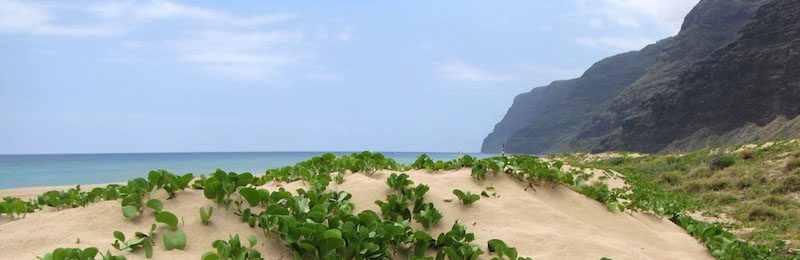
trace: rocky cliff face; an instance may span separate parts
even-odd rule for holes
[[[616,99],[605,115],[594,119],[592,126],[584,130],[573,143],[575,147],[598,151],[611,149],[653,152],[665,150],[689,150],[711,145],[724,145],[775,138],[788,138],[797,132],[795,118],[800,112],[800,0],[780,0],[763,5],[749,24],[743,28],[735,40],[716,50],[706,58],[681,68],[675,76],[665,81],[662,87],[655,88],[647,95],[641,96],[635,106],[621,110]],[[766,126],[774,131],[762,131]]]
[[[765,133],[751,129],[769,124],[775,128],[775,122],[792,122],[796,112],[784,112],[795,104],[776,100],[796,99],[800,96],[790,90],[779,92],[772,88],[758,87],[768,83],[781,85],[774,88],[792,88],[790,79],[793,75],[780,67],[791,61],[792,48],[780,49],[793,44],[789,39],[798,37],[791,32],[800,12],[791,13],[775,10],[779,6],[786,8],[795,1],[761,0],[702,0],[687,16],[679,34],[647,47],[641,51],[622,54],[598,62],[579,79],[557,82],[518,96],[504,119],[496,125],[495,131],[484,140],[482,152],[496,152],[504,142],[509,153],[542,153],[579,150],[601,151],[608,150],[660,151],[666,149],[687,149],[710,144],[730,144],[733,139],[747,136],[747,131]],[[744,108],[731,110],[723,104],[739,104],[731,99],[746,96],[756,98]],[[754,52],[760,47],[773,46],[768,49],[785,51],[769,55],[784,55],[783,59],[764,60],[767,52]],[[735,89],[730,86],[749,78],[749,87]],[[739,113],[749,111],[749,116],[738,116],[726,113]],[[784,17],[773,21],[765,21],[770,16]],[[730,67],[735,63],[739,64],[736,71]],[[798,132],[785,128],[784,133]],[[775,79],[761,82],[766,77]],[[741,92],[731,96],[730,91]],[[709,108],[718,109],[708,113]],[[768,37],[756,33],[773,35]]]
[[[562,127],[568,127],[573,130],[571,134],[590,119],[592,110],[607,103],[620,92],[623,88],[642,76],[647,68],[653,64],[663,45],[659,43],[649,46],[641,51],[631,52],[621,54],[607,58],[595,64],[579,78],[575,79],[554,82],[547,86],[536,88],[529,92],[517,96],[504,118],[496,125],[494,131],[485,138],[482,147],[482,152],[499,152],[503,144],[507,144],[506,150],[516,151],[520,148],[535,143],[549,147],[556,144],[555,139],[567,139],[570,135],[563,135]],[[520,139],[517,133],[523,129],[527,132],[536,132],[529,140],[525,138]]]

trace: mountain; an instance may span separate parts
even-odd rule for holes
[[[548,153],[562,151],[591,151],[624,150],[652,152],[667,150],[687,150],[709,145],[731,144],[793,135],[799,132],[793,120],[799,107],[794,102],[798,97],[796,47],[798,12],[790,13],[800,1],[772,0],[701,0],[686,17],[679,33],[636,52],[624,53],[598,62],[578,79],[557,82],[518,96],[504,118],[484,140],[482,152],[495,152],[505,143],[506,151],[514,153]]]
[[[517,96],[507,114],[495,127],[495,131],[485,138],[482,148],[482,152],[499,152],[504,143],[508,143],[507,150],[516,150],[520,147],[527,146],[532,143],[548,147],[561,144],[555,140],[564,140],[573,137],[579,126],[591,119],[592,110],[599,106],[603,106],[620,93],[622,89],[642,76],[647,68],[653,64],[664,44],[654,44],[640,51],[624,53],[603,60],[595,64],[583,74],[580,78],[554,82],[547,86],[536,88],[529,92]],[[531,135],[529,139],[521,139],[515,134],[522,129],[529,126],[536,126],[540,135]],[[562,135],[562,128],[569,128],[572,135]],[[515,137],[513,142],[508,140]]]

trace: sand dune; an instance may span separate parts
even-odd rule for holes
[[[537,186],[533,188],[502,175],[477,183],[470,177],[468,168],[456,171],[440,172],[411,171],[407,172],[415,182],[429,185],[431,189],[425,196],[426,201],[433,202],[443,213],[444,219],[430,231],[434,236],[449,229],[456,220],[467,225],[468,231],[475,233],[478,245],[484,246],[489,239],[498,238],[519,249],[521,256],[529,256],[535,259],[598,259],[605,257],[616,259],[712,259],[705,248],[682,229],[667,220],[644,214],[634,213],[609,212],[604,205],[563,187]],[[93,204],[84,208],[76,208],[57,211],[47,209],[30,214],[26,218],[0,223],[0,251],[5,259],[32,259],[58,247],[98,247],[104,252],[109,249],[116,254],[123,253],[111,248],[114,229],[130,234],[136,231],[146,231],[154,221],[149,210],[135,221],[128,221],[122,216],[118,200]],[[266,259],[293,259],[292,255],[275,236],[265,237],[260,229],[250,228],[235,215],[205,198],[201,190],[186,190],[170,200],[165,200],[166,194],[158,193],[154,197],[165,201],[165,209],[174,213],[183,220],[179,227],[186,232],[188,242],[185,250],[164,251],[160,237],[155,238],[157,246],[153,259],[199,259],[203,253],[213,250],[210,243],[217,239],[227,239],[229,234],[256,235],[259,239],[258,249]],[[375,200],[382,200],[391,192],[384,182],[389,172],[385,171],[373,175],[355,174],[347,176],[344,183],[331,188],[351,192],[358,211],[369,209],[380,212]],[[489,186],[496,188],[497,197],[485,197],[471,206],[462,206],[451,192],[455,188],[479,193]],[[0,196],[32,196],[54,187],[1,190]],[[214,206],[215,212],[210,224],[206,227],[200,223],[198,209],[202,207]],[[299,182],[287,184],[270,183],[262,187],[273,190],[282,185],[289,191],[304,185]],[[143,251],[125,255],[130,259],[144,259]]]

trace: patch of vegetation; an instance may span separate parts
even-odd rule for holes
[[[440,248],[437,252],[436,259],[444,259],[445,255],[449,259],[476,259],[485,252],[478,247],[471,244],[471,243],[475,238],[474,234],[466,231],[465,226],[456,222],[452,227],[450,231],[440,234],[437,239],[435,245]]]
[[[34,210],[40,208],[39,204],[35,200],[24,201],[18,198],[12,197],[4,197],[2,201],[0,201],[0,216],[6,214],[9,218],[14,219],[16,215],[16,217],[24,217],[28,213],[34,212]]]
[[[689,222],[683,212],[696,211],[718,214],[722,213],[730,218],[724,225],[737,231],[733,233],[725,231],[721,223],[719,228],[727,234],[722,238],[711,239],[716,242],[705,244],[711,251],[730,252],[754,256],[746,259],[793,259],[800,251],[800,204],[794,196],[800,189],[800,174],[787,168],[794,155],[800,152],[800,143],[779,141],[772,145],[756,145],[752,148],[744,149],[737,148],[709,149],[683,154],[658,154],[630,158],[625,162],[615,165],[605,160],[587,162],[585,155],[571,154],[562,154],[559,158],[566,160],[571,166],[614,170],[621,173],[631,190],[619,197],[628,201],[626,209],[649,211],[669,218],[685,228],[690,226],[678,222]],[[729,253],[715,253],[719,258],[728,259]],[[676,216],[685,216],[680,221]],[[692,233],[701,240],[705,239]]]
[[[419,206],[419,210],[413,215],[414,219],[418,221],[425,229],[427,229],[434,226],[441,220],[443,216],[441,212],[436,209],[432,203],[425,203],[421,205],[423,206]]]
[[[714,170],[720,170],[731,166],[735,164],[736,160],[736,157],[730,154],[714,154],[709,157],[708,162],[710,168]]]
[[[215,240],[211,246],[217,250],[215,251],[205,253],[201,258],[203,260],[259,260],[263,259],[258,251],[253,248],[257,243],[257,239],[254,235],[247,238],[248,246],[243,246],[238,235],[231,235],[227,241],[223,240]]]
[[[800,157],[795,156],[793,157],[787,161],[785,168],[786,173],[787,172],[791,172],[799,168],[800,168]]]
[[[113,232],[115,240],[112,246],[118,250],[129,252],[134,251],[141,248],[145,251],[145,255],[147,258],[151,258],[153,254],[153,242],[154,234],[156,227],[154,223],[148,233],[135,232],[134,237],[126,241],[126,237],[123,232],[117,231]]]
[[[397,173],[392,173],[387,179],[386,184],[392,189],[398,191],[400,191],[413,184],[413,181],[409,180],[409,175],[402,173],[398,175]]]
[[[480,195],[467,191],[467,192],[462,191],[458,189],[454,189],[456,190],[453,190],[453,194],[457,196],[460,202],[464,205],[470,205],[480,199]]]
[[[43,257],[37,257],[37,259],[44,260],[94,260],[100,251],[97,248],[93,247],[83,249],[77,248],[56,248],[53,252],[45,254]],[[106,254],[100,254],[102,260],[126,260],[126,257],[122,256],[115,256],[110,253],[110,251],[107,251]]]
[[[487,247],[490,253],[496,253],[492,260],[502,260],[506,259],[511,260],[531,260],[531,258],[523,257],[518,257],[518,253],[516,248],[508,246],[504,241],[497,239],[492,239],[487,242]]]
[[[213,214],[213,207],[209,207],[207,211],[202,207],[200,207],[199,212],[200,217],[202,225],[207,225],[209,222]]]

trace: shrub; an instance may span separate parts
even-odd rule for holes
[[[785,194],[786,193],[790,193],[800,191],[800,176],[790,176],[785,179],[781,182],[780,186],[779,186],[773,190],[773,192]]]
[[[710,156],[708,160],[709,166],[711,169],[716,170],[720,170],[726,168],[735,164],[736,158],[733,156],[729,154],[715,154],[711,156]]]
[[[783,207],[790,206],[796,204],[793,199],[782,196],[775,195],[771,195],[761,200],[761,202],[767,205],[775,207]]]
[[[787,161],[785,168],[786,172],[790,172],[796,169],[800,168],[800,157],[793,157]]]
[[[753,221],[759,220],[761,221],[774,220],[778,220],[782,218],[782,214],[781,210],[769,206],[763,205],[753,205],[749,210],[747,214],[748,220]]]
[[[747,149],[739,152],[739,156],[744,160],[748,160],[754,158],[756,154],[752,149]]]
[[[658,182],[668,184],[674,186],[680,184],[682,181],[682,177],[681,173],[677,172],[668,172],[661,174],[658,178]]]
[[[613,156],[615,157],[608,158],[605,162],[613,166],[617,166],[624,163],[628,161],[628,158],[625,156]]]

